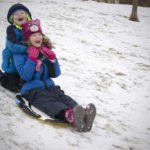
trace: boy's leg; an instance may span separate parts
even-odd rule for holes
[[[16,73],[11,74],[5,73],[3,73],[3,76],[1,78],[1,85],[5,88],[13,92],[19,92],[20,91],[20,87],[18,86],[19,82],[19,75]]]
[[[3,76],[4,76],[4,74],[0,69],[0,84],[1,84]]]
[[[1,80],[2,75],[3,77],[3,73],[0,69],[0,82]]]

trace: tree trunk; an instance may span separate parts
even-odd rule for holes
[[[129,20],[134,21],[139,21],[137,14],[138,2],[138,0],[132,0],[133,5],[132,8],[132,12],[130,17]]]

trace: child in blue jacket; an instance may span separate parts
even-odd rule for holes
[[[52,79],[59,76],[61,72],[55,53],[49,48],[49,43],[42,34],[42,30],[40,26],[40,21],[37,19],[29,21],[22,25],[23,37],[24,40],[29,46],[28,52],[24,54],[14,54],[13,57],[16,68],[18,72],[21,77],[25,82],[21,89],[21,95],[28,100],[30,104],[36,107],[44,112],[50,116],[50,117],[62,120],[66,120],[75,127],[76,130],[80,132],[86,132],[91,130],[92,126],[96,113],[96,109],[94,104],[89,104],[85,109],[81,106],[69,96],[65,94],[63,90],[61,90],[60,86],[56,86]]]
[[[22,30],[21,25],[28,21],[29,20],[31,20],[31,14],[27,7],[22,4],[17,3],[17,4],[12,5],[9,10],[7,15],[7,19],[8,21],[11,25],[8,26],[6,32],[6,46],[2,53],[2,68],[5,73],[4,74],[1,70],[0,72],[1,76],[0,77],[1,85],[7,89],[8,89],[14,92],[18,92],[20,89],[19,80],[19,76],[15,67],[13,59],[13,54],[20,53],[26,53],[27,48],[28,48],[27,44],[25,44],[22,38]]]

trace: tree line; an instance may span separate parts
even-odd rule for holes
[[[132,10],[129,20],[133,21],[137,21],[138,22],[139,21],[137,13],[138,3],[139,5],[139,0],[132,0]],[[96,0],[96,1],[100,2],[98,1],[103,2],[114,3],[118,3],[118,5],[120,0]],[[81,0],[84,1],[88,1],[86,0]]]
[[[132,4],[133,2],[133,0],[94,0],[92,1],[103,2],[116,4]],[[146,7],[150,7],[150,0],[138,0],[138,5],[141,6]],[[84,1],[89,1],[87,0],[81,0]]]

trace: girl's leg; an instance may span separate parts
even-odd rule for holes
[[[77,131],[81,132],[82,131],[90,131],[92,127],[93,122],[95,117],[96,111],[95,107],[94,107],[91,105],[84,110],[84,109],[68,96],[64,94],[64,92],[57,87],[54,86],[54,87],[49,88],[48,90],[37,88],[38,89],[33,89],[24,94],[24,96],[31,104],[47,114],[53,118],[62,119],[60,120],[64,119],[70,123],[75,127]]]
[[[59,99],[63,102],[70,108],[73,108],[71,109],[66,110],[68,111],[64,111],[62,112],[64,113],[59,113],[62,115],[59,117],[64,119],[64,117],[63,117],[65,113],[64,112],[66,112],[67,112],[65,117],[66,120],[74,125],[78,131],[90,131],[92,129],[92,125],[96,115],[96,109],[95,105],[91,103],[88,105],[87,105],[86,109],[83,109],[81,106],[77,105],[77,104],[72,98],[67,95],[65,95],[64,91],[61,90],[59,86],[52,87],[56,90],[54,90],[57,94],[55,95],[58,95]]]
[[[55,93],[56,96],[58,100],[59,101],[63,103],[70,108],[74,108],[77,104],[78,105],[76,101],[69,96],[65,94],[66,93],[62,90],[61,90],[60,86],[53,86],[49,88],[48,87],[48,91]]]
[[[36,89],[32,89],[25,93],[23,96],[24,97],[29,101],[29,103],[42,111],[48,115],[53,118],[57,115],[62,111],[71,108],[65,105],[65,104],[58,100],[58,98],[55,93],[52,92],[44,89],[38,88],[34,88]]]

